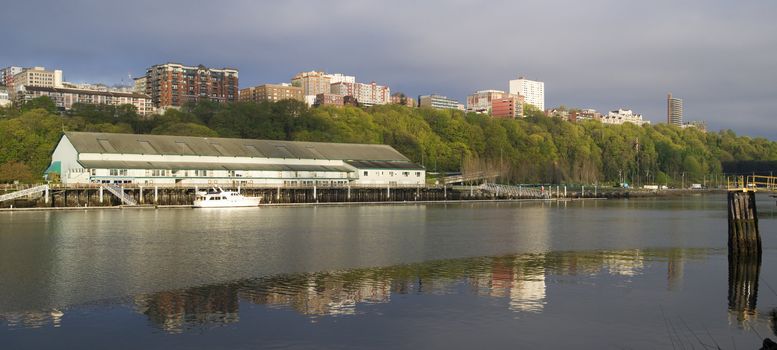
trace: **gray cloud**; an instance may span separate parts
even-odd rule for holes
[[[240,68],[241,86],[286,81],[297,71],[319,69],[356,75],[359,80],[389,84],[393,90],[415,95],[435,92],[463,100],[467,94],[479,89],[507,89],[507,81],[520,74],[546,82],[546,105],[588,106],[602,111],[623,107],[632,108],[656,123],[665,120],[665,94],[670,91],[685,100],[686,119],[706,119],[712,129],[731,128],[740,133],[777,139],[777,124],[773,116],[777,101],[777,23],[770,18],[777,9],[775,1],[661,1],[646,2],[613,0],[571,1],[493,1],[486,3],[467,1],[283,1],[134,1],[130,2],[81,0],[67,1],[26,0],[3,5],[5,27],[7,31],[0,56],[0,65],[42,65],[64,69],[67,80],[118,83],[129,74],[138,75],[152,64],[170,61]]]

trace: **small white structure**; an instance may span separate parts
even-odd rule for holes
[[[96,183],[122,183],[164,185],[281,185],[344,185],[348,184],[386,186],[417,186],[425,184],[425,170],[388,145],[328,143],[197,137],[76,132],[65,132],[52,155],[52,162],[48,172],[58,172],[63,184]]]

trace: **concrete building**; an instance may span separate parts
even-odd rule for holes
[[[330,88],[332,76],[325,73],[325,72],[312,71],[308,72],[303,72],[299,73],[292,78],[291,83],[294,86],[302,88],[304,96],[314,96],[320,94],[327,94],[331,92]]]
[[[361,106],[370,106],[388,104],[390,101],[390,89],[385,86],[378,85],[374,82],[368,84],[360,83],[339,82],[331,84],[330,90],[332,94],[336,94],[346,96],[353,96]]]
[[[245,88],[240,90],[239,99],[241,101],[264,102],[275,102],[286,99],[291,99],[304,102],[303,94],[303,90],[301,87],[293,86],[290,84],[281,83],[283,84],[266,84],[254,87]]]
[[[643,120],[642,115],[638,114],[634,114],[632,110],[620,109],[616,111],[610,111],[607,115],[602,117],[601,121],[605,124],[619,124],[630,123],[635,124],[641,126],[645,124],[650,124],[650,121]]]
[[[357,82],[355,76],[350,76],[339,73],[335,73],[333,74],[326,74],[329,78],[329,80],[330,84],[341,83],[349,83],[353,84]]]
[[[6,107],[10,105],[11,105],[10,94],[9,96],[8,89],[4,86],[0,86],[0,107]]]
[[[492,106],[492,101],[507,97],[508,94],[500,90],[481,90],[467,97],[466,108],[467,112],[490,114]]]
[[[134,85],[134,89],[133,92],[145,94],[147,93],[147,80],[146,76],[141,76],[143,77],[134,78],[133,81]]]
[[[523,117],[523,109],[524,97],[519,95],[509,95],[499,99],[495,99],[491,101],[492,108],[491,115],[496,118],[518,118]]]
[[[683,126],[683,100],[678,98],[674,98],[670,92],[667,97],[667,123],[679,126]]]
[[[509,93],[524,96],[525,100],[525,103],[530,104],[536,107],[541,111],[545,111],[544,104],[545,99],[544,92],[544,82],[528,80],[523,77],[519,77],[518,79],[509,81]]]
[[[427,95],[419,96],[418,101],[419,101],[418,105],[422,108],[427,107],[427,108],[444,109],[448,109],[465,110],[464,105],[457,101],[444,96],[432,94],[433,95]]]
[[[24,68],[20,73],[15,74],[13,78],[13,89],[9,90],[12,99],[16,99],[19,91],[25,87],[40,87],[59,88],[63,87],[63,74],[61,70],[55,70],[51,71],[47,70],[43,67]]]
[[[146,92],[152,99],[154,106],[158,108],[179,107],[189,102],[196,102],[206,100],[217,102],[235,102],[238,97],[238,70],[230,68],[215,69],[206,67],[202,65],[196,66],[187,66],[176,63],[157,64],[146,70]]]
[[[52,99],[56,106],[61,110],[70,110],[75,103],[118,105],[130,104],[136,107],[139,115],[145,116],[153,113],[154,109],[150,97],[144,94],[121,92],[80,89],[27,86],[23,86],[18,93],[19,100],[26,101],[39,97],[46,96]]]
[[[328,143],[148,135],[75,132],[66,132],[59,141],[52,155],[51,169],[59,169],[62,184],[111,183],[124,183],[158,185],[200,185],[204,186],[229,185],[317,185],[321,186],[342,185],[421,186],[425,184],[425,170],[388,145]]]

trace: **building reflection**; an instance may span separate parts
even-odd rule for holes
[[[209,324],[213,325],[233,323],[239,321],[238,310],[238,287],[229,285],[223,285],[199,287],[178,291],[168,291],[135,297],[135,307],[138,312],[147,316],[151,322],[168,332],[174,333],[179,332],[193,326]]]
[[[51,310],[20,312],[13,313],[0,314],[0,320],[10,328],[40,328],[46,326],[60,327],[65,313],[58,309],[51,309]]]
[[[322,273],[280,275],[219,285],[214,285],[141,295],[134,299],[135,308],[153,324],[167,332],[176,333],[192,328],[224,325],[239,321],[239,306],[241,302],[276,308],[290,309],[312,318],[351,315],[357,314],[368,304],[389,303],[395,294],[447,294],[470,290],[476,295],[504,300],[505,308],[514,312],[541,313],[548,302],[546,276],[577,275],[607,275],[627,281],[643,272],[646,256],[668,258],[669,252],[645,252],[638,250],[624,251],[588,253],[555,253],[447,260],[380,268],[347,270]]]

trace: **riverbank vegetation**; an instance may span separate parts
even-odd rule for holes
[[[722,174],[722,161],[777,161],[777,142],[737,135],[731,130],[704,133],[696,129],[684,129],[664,124],[640,127],[632,124],[606,125],[593,121],[573,123],[545,116],[539,111],[528,108],[527,118],[508,120],[450,110],[417,109],[395,105],[389,105],[366,108],[348,107],[309,108],[301,102],[289,100],[272,103],[199,103],[145,118],[139,116],[133,106],[75,105],[71,111],[60,114],[48,98],[40,98],[18,107],[0,109],[0,183],[15,180],[37,182],[50,162],[50,154],[63,131],[80,131],[315,141],[388,144],[433,172],[473,172],[496,169],[504,183],[637,183],[678,184],[681,180],[699,182],[714,174]]]

